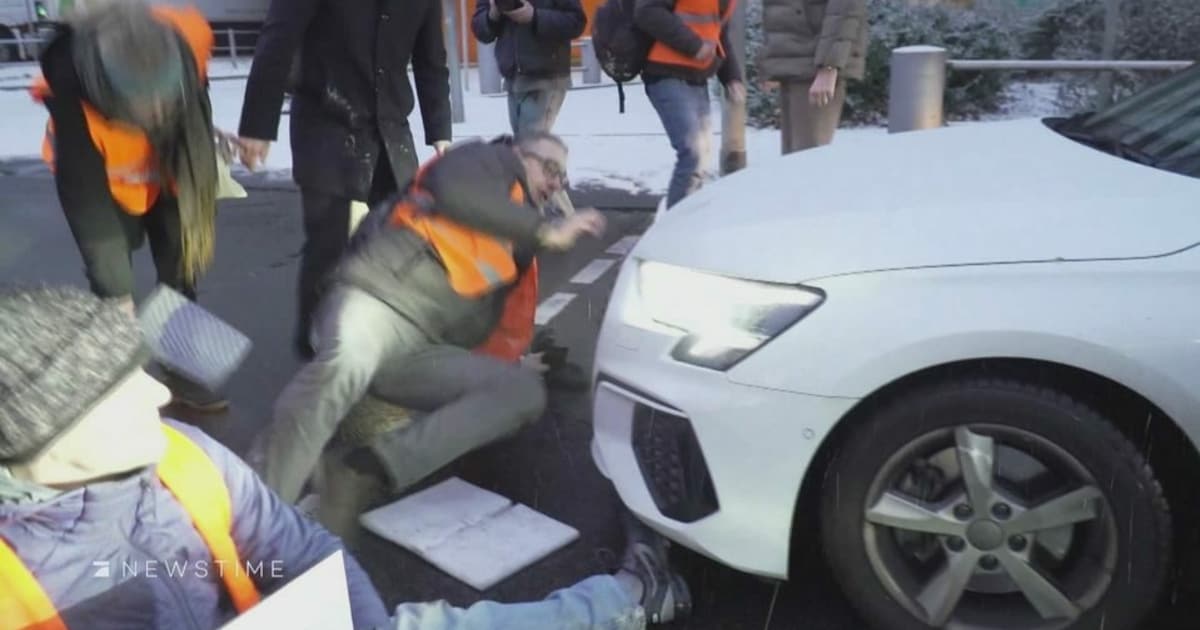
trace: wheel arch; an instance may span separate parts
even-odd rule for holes
[[[859,401],[825,437],[808,467],[797,496],[790,539],[789,575],[796,575],[797,564],[814,561],[824,562],[823,558],[813,558],[814,545],[795,545],[796,536],[818,531],[820,494],[826,471],[844,441],[853,437],[855,429],[875,410],[917,388],[951,380],[983,377],[1000,378],[1049,387],[1075,398],[1114,420],[1118,429],[1146,458],[1161,484],[1171,509],[1178,549],[1200,547],[1200,509],[1200,504],[1191,499],[1189,480],[1200,479],[1200,451],[1176,420],[1143,395],[1116,381],[1081,368],[1045,360],[1002,358],[981,358],[946,363],[926,368],[893,380]],[[1194,559],[1186,565],[1194,565],[1200,571],[1200,561]],[[1177,571],[1192,571],[1182,566]]]

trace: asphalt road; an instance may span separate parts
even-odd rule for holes
[[[358,555],[390,607],[400,602],[444,599],[458,606],[484,599],[510,602],[536,599],[595,573],[612,571],[621,547],[613,492],[593,466],[589,453],[590,409],[586,394],[552,393],[548,412],[540,422],[511,439],[469,455],[430,478],[429,484],[454,475],[530,506],[581,531],[578,541],[487,591],[478,592],[391,543],[367,535]],[[271,403],[298,366],[289,346],[294,314],[293,291],[301,236],[297,194],[286,187],[252,185],[250,199],[228,204],[220,214],[216,262],[200,289],[199,302],[250,336],[256,346],[230,386],[231,410],[222,416],[181,417],[203,428],[240,453],[270,416]],[[783,585],[735,572],[680,548],[672,556],[691,585],[696,605],[693,617],[671,627],[701,630],[777,629],[840,630],[864,628],[832,583],[812,544],[804,544],[812,557],[796,559],[795,579]],[[55,199],[52,182],[39,168],[0,164],[0,182],[0,281],[47,281],[84,285],[80,261]],[[541,264],[543,293],[570,292],[576,297],[550,322],[560,342],[570,346],[570,359],[590,367],[595,339],[615,273],[615,265],[592,282],[572,282],[573,276],[595,260],[616,258],[604,251],[623,238],[640,234],[650,222],[649,212],[609,209],[610,230],[603,239],[587,242],[568,254],[545,257]],[[580,197],[580,205],[637,207],[646,203],[601,190]],[[147,251],[134,258],[143,292],[152,286],[154,276]],[[1184,620],[1159,619],[1149,629],[1195,627]]]

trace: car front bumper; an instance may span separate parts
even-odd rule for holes
[[[794,509],[808,465],[830,429],[852,408],[856,399],[814,396],[731,382],[724,373],[683,364],[669,357],[678,336],[626,323],[621,316],[628,274],[621,274],[597,346],[593,415],[594,419],[593,457],[603,474],[611,480],[626,506],[653,528],[673,540],[739,570],[779,579],[787,578]]]

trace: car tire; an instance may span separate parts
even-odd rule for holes
[[[1008,380],[972,379],[927,386],[895,397],[876,406],[845,438],[825,471],[820,504],[821,537],[827,561],[847,597],[873,627],[891,630],[923,630],[934,627],[988,630],[1025,630],[1032,628],[1132,630],[1161,598],[1170,563],[1172,523],[1162,489],[1139,451],[1100,413],[1061,393],[1045,388]],[[897,556],[880,551],[881,546],[896,547],[897,530],[878,524],[886,479],[913,479],[911,471],[899,477],[882,477],[888,465],[896,465],[906,448],[927,436],[951,435],[951,447],[939,453],[952,453],[959,471],[977,455],[960,440],[1008,432],[1027,437],[1006,453],[1019,459],[1026,445],[1045,443],[1042,453],[1065,453],[1096,482],[1087,509],[1096,511],[1095,520],[1064,526],[1076,533],[1070,545],[1098,544],[1110,554],[1109,571],[1089,571],[1090,567],[1077,568],[1082,577],[1095,572],[1099,586],[1092,587],[1078,617],[1045,622],[1014,576],[1023,572],[1023,567],[997,566],[993,555],[986,562],[1000,580],[1008,579],[1018,591],[972,591],[954,600],[952,617],[937,622],[936,607],[915,604],[920,598],[905,596],[895,575],[910,576],[902,570],[894,575],[887,569]],[[968,552],[992,549],[998,554],[1022,548],[1025,538],[1004,530],[995,537],[965,537]],[[930,547],[943,577],[962,548],[964,537],[917,534],[934,540]],[[1030,533],[1029,565],[1041,548],[1043,533],[1049,541],[1051,530]],[[1038,623],[1016,622],[1014,601],[1029,608]],[[984,565],[976,554],[963,562],[974,581]],[[987,449],[997,480],[1003,482],[997,462],[1001,451]],[[931,591],[914,578],[913,594]],[[958,504],[970,493],[952,488]],[[939,518],[960,518],[958,513],[943,511]],[[959,473],[960,486],[966,489],[968,475]],[[997,449],[1004,437],[993,437]],[[987,607],[1008,606],[988,613]],[[989,520],[998,508],[993,502]]]

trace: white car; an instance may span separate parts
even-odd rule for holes
[[[795,545],[820,546],[849,600],[875,627],[891,629],[1130,629],[1154,607],[1174,562],[1186,556],[1172,541],[1199,525],[1191,519],[1200,429],[1200,67],[1194,67],[1097,115],[975,124],[835,144],[752,167],[704,188],[661,216],[622,264],[598,341],[595,370],[593,458],[636,516],[672,540],[742,571],[783,580]]]

